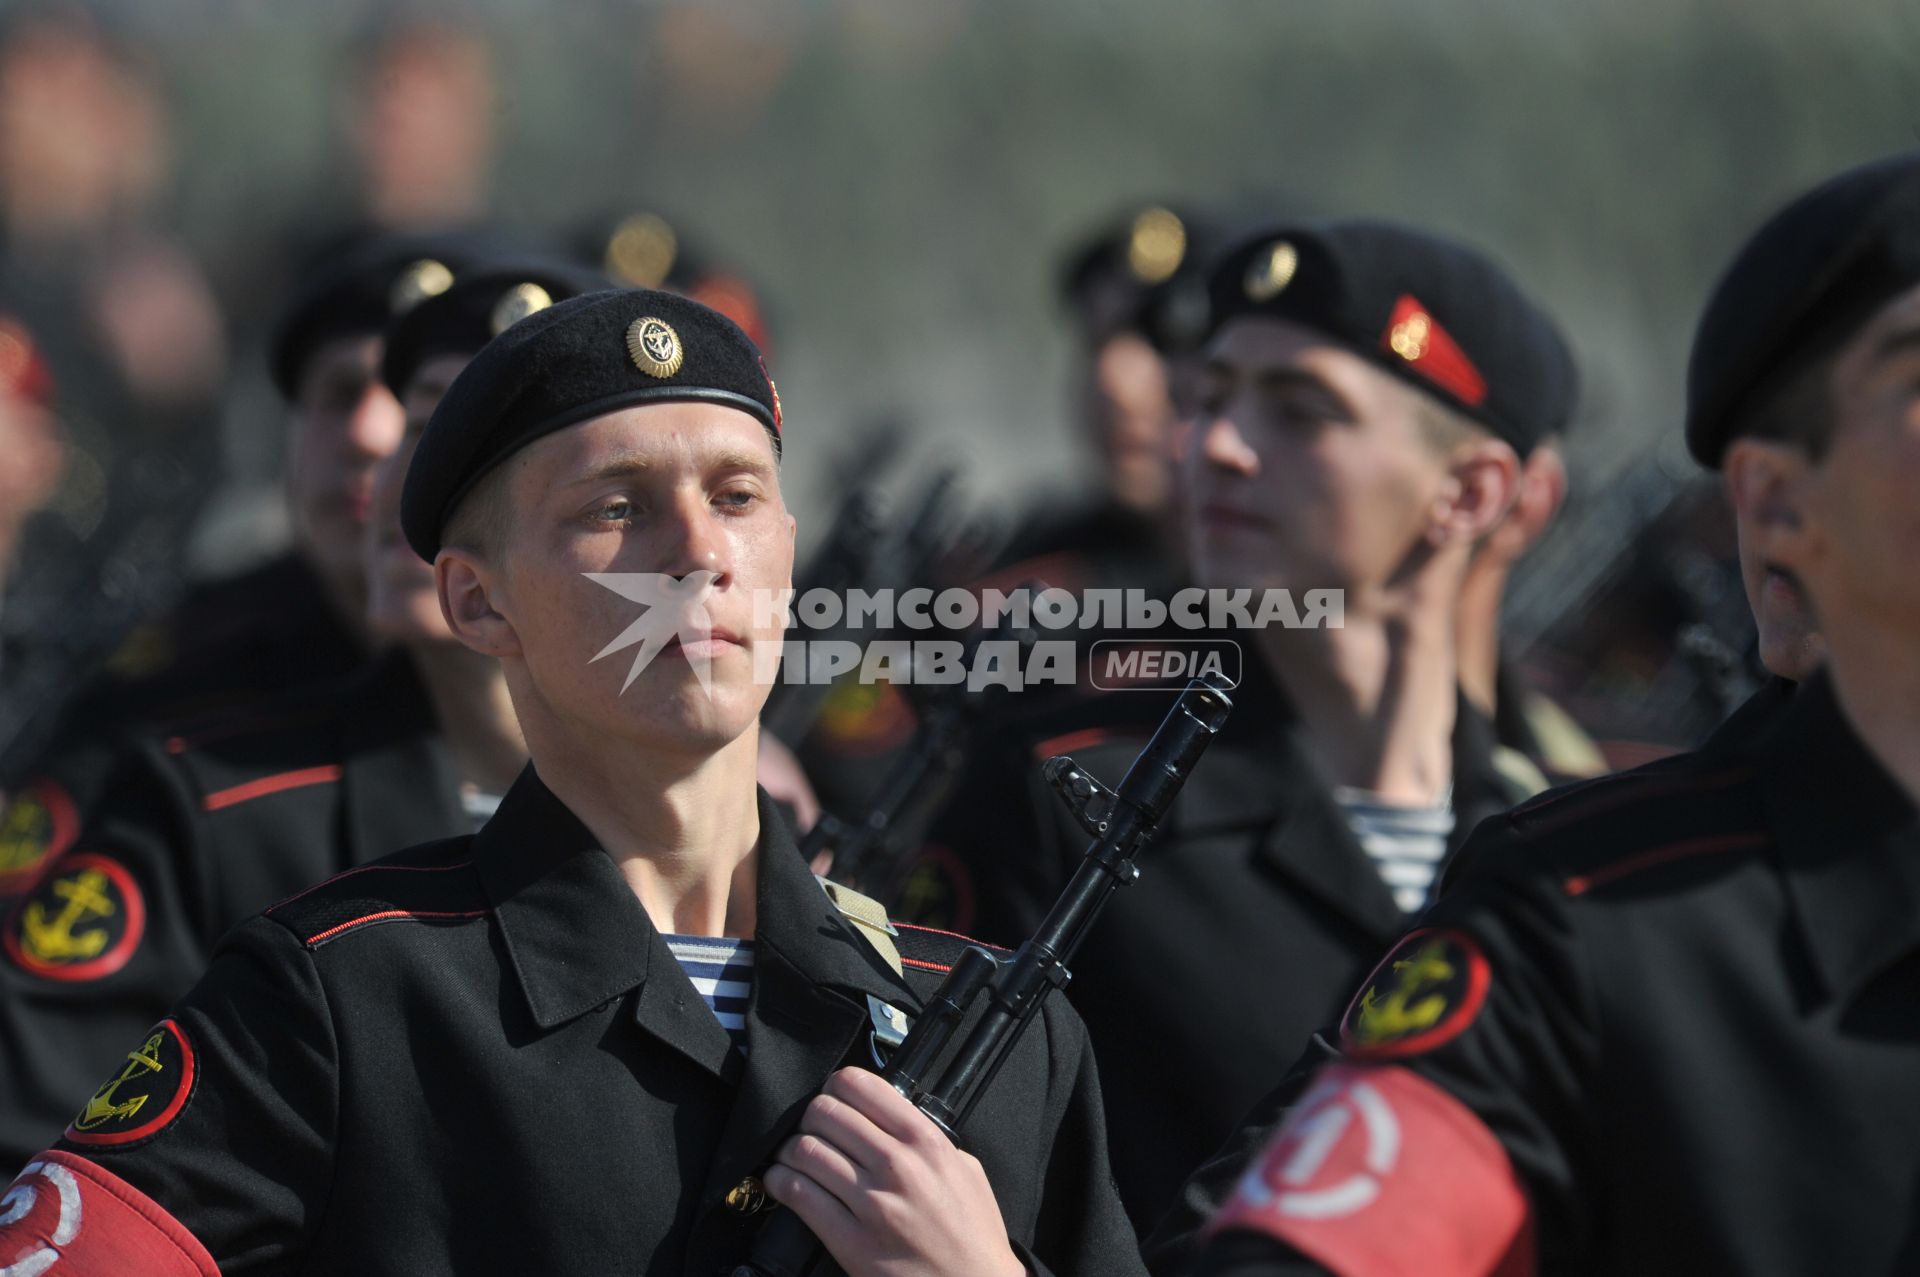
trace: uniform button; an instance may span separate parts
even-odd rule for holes
[[[749,1175],[743,1179],[726,1194],[724,1201],[729,1208],[744,1215],[750,1215],[769,1209],[772,1204],[758,1176]]]

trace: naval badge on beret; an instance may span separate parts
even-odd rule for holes
[[[432,416],[410,464],[402,499],[402,526],[411,547],[430,563],[437,555],[446,523],[473,484],[513,454],[551,432],[633,406],[655,402],[696,401],[720,404],[749,414],[767,429],[778,454],[782,423],[778,395],[757,348],[733,321],[692,299],[652,289],[594,291],[565,300],[522,319],[485,345],[449,387]]]
[[[1541,439],[1565,430],[1576,399],[1576,373],[1570,352],[1552,320],[1492,261],[1470,248],[1418,230],[1386,223],[1349,221],[1273,227],[1247,239],[1213,270],[1209,287],[1213,330],[1242,315],[1282,319],[1318,330],[1481,425],[1525,456]]]
[[[682,366],[683,356],[678,335],[669,324],[656,316],[645,316],[634,321],[627,330],[626,339],[629,353],[636,366],[651,376],[662,379],[672,378]]]

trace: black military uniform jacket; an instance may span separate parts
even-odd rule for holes
[[[406,658],[395,654],[364,675],[231,711],[180,729],[128,740],[94,811],[80,816],[81,830],[13,903],[0,929],[0,1073],[7,1083],[0,1107],[0,1161],[11,1169],[47,1142],[85,1101],[99,1074],[125,1053],[128,1040],[163,1014],[198,978],[222,933],[278,898],[401,845],[470,830],[427,697]]]
[[[1408,923],[1373,863],[1360,847],[1279,693],[1261,673],[1250,669],[1226,727],[1199,762],[1141,862],[1141,881],[1116,894],[1078,956],[1069,993],[1088,1026],[1100,1063],[1116,1180],[1131,1215],[1143,1233],[1154,1224],[1191,1171],[1216,1149],[1318,1028],[1334,1021],[1354,987]],[[1116,786],[1166,707],[1164,695],[1125,691],[1082,701],[1017,730],[998,732],[1002,753],[980,763],[937,830],[930,856],[947,862],[937,894],[977,900],[979,934],[997,943],[1023,938],[1049,907],[1089,841],[1039,775],[1040,761],[1062,752]],[[1490,727],[1462,699],[1454,738],[1456,847],[1479,819],[1518,800],[1492,768]]]
[[[1383,1175],[1376,1200],[1397,1217],[1481,1219],[1517,1184],[1541,1270],[1591,1273],[1892,1274],[1920,1270],[1914,1187],[1920,1178],[1920,810],[1853,733],[1823,675],[1804,685],[1772,727],[1740,752],[1703,751],[1683,765],[1643,770],[1552,793],[1483,828],[1473,869],[1420,923],[1442,942],[1456,973],[1485,965],[1480,997],[1464,996],[1475,982],[1383,970],[1369,987],[1415,981],[1395,1003],[1437,994],[1444,1007],[1427,1042],[1371,1033],[1366,1014],[1349,1013],[1342,1035],[1382,1095],[1408,1076],[1471,1117],[1446,1129],[1398,1110],[1402,1166],[1442,1157],[1451,1173],[1405,1184]],[[1285,1234],[1325,1258],[1342,1236],[1297,1234],[1298,1222],[1267,1210],[1217,1238],[1203,1272],[1246,1274],[1319,1270],[1266,1232]],[[1341,1231],[1393,1226],[1365,1208],[1340,1219]],[[1470,1154],[1473,1130],[1493,1153]],[[1321,1164],[1342,1164],[1337,1145]]]
[[[247,571],[193,588],[169,614],[141,624],[124,638],[103,669],[79,689],[60,714],[47,753],[57,755],[112,728],[178,722],[279,695],[284,689],[339,679],[364,666],[371,659],[365,642],[348,626],[314,570],[299,553],[287,553]]]
[[[59,1149],[89,1161],[156,1202],[229,1272],[395,1274],[723,1274],[743,1257],[760,1224],[752,1193],[729,1193],[763,1168],[828,1074],[841,1063],[870,1059],[874,1001],[915,1016],[963,944],[947,937],[903,930],[898,976],[827,898],[763,792],[755,966],[745,1060],[683,972],[610,858],[529,767],[481,833],[415,848],[350,872],[275,906],[229,935],[204,978],[154,1036],[157,1058],[176,1065],[103,1090],[105,1107],[142,1088],[154,1098],[143,1112],[88,1132],[71,1129]],[[1054,998],[964,1129],[967,1146],[984,1162],[1010,1235],[1038,1271],[1105,1276],[1141,1272],[1136,1244],[1107,1178],[1098,1086],[1084,1032],[1065,1001]],[[194,1082],[183,1100],[177,1091],[189,1051]]]
[[[1322,1032],[1316,1032],[1278,1086],[1252,1107],[1230,1137],[1190,1177],[1165,1215],[1155,1224],[1143,1245],[1143,1254],[1156,1277],[1188,1272],[1201,1231],[1227,1201],[1247,1165],[1272,1137],[1320,1068],[1338,1060],[1338,1026],[1330,1021]],[[1715,760],[1735,759],[1752,750],[1792,703],[1797,684],[1776,677],[1762,686],[1694,751],[1666,758],[1637,769],[1642,781],[1672,772],[1685,774],[1715,767]],[[1444,888],[1472,873],[1475,854],[1502,845],[1495,838],[1472,839],[1449,861]]]

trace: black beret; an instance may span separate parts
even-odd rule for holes
[[[1852,169],[1813,189],[1779,211],[1747,241],[1712,293],[1696,331],[1688,372],[1687,444],[1695,459],[1717,469],[1730,440],[1740,431],[1742,415],[1813,362],[1840,346],[1877,308],[1920,281],[1920,154],[1910,153]]]
[[[500,239],[481,230],[431,234],[356,233],[315,256],[303,267],[274,329],[270,345],[270,372],[277,387],[290,400],[295,396],[305,362],[321,346],[340,337],[380,334],[398,314],[450,287],[458,274],[481,262],[502,257],[509,251]]]
[[[1463,245],[1411,228],[1376,221],[1287,224],[1262,231],[1225,256],[1209,280],[1212,331],[1239,316],[1286,319],[1323,332],[1503,439],[1524,457],[1544,438],[1566,429],[1577,395],[1577,375],[1571,353],[1553,321],[1488,257]]]
[[[1098,339],[1122,330],[1139,333],[1164,354],[1192,350],[1206,338],[1208,326],[1208,275],[1222,253],[1239,242],[1253,225],[1213,209],[1159,203],[1132,211],[1127,217],[1077,246],[1067,257],[1059,280],[1063,300],[1082,311]]]
[[[554,259],[531,257],[483,265],[465,272],[452,286],[403,313],[386,331],[381,370],[383,381],[399,397],[419,367],[435,356],[448,353],[474,354],[510,325],[553,304],[584,293],[607,290],[615,285],[600,271]]]
[[[429,563],[437,556],[444,527],[461,499],[478,480],[518,450],[556,430],[635,405],[671,401],[705,401],[740,409],[763,423],[780,449],[781,410],[778,394],[757,348],[730,319],[692,300],[668,292],[634,289],[588,293],[559,303],[522,320],[488,343],[459,375],[438,404],[411,461],[402,497],[402,527],[409,543]]]

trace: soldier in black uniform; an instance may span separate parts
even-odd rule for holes
[[[1205,1274],[1586,1272],[1895,1273],[1920,1265],[1912,1189],[1920,1170],[1920,1000],[1920,600],[1911,566],[1920,554],[1920,157],[1908,155],[1849,171],[1787,206],[1750,239],[1718,286],[1697,332],[1689,378],[1688,438],[1697,455],[1722,466],[1755,561],[1790,576],[1813,606],[1827,662],[1770,725],[1742,743],[1546,795],[1477,833],[1474,866],[1366,982],[1341,1024],[1346,1059],[1324,1070],[1222,1212],[1200,1268]]]
[[[783,628],[755,596],[788,587],[795,527],[779,496],[780,401],[752,344],[716,312],[661,292],[590,293],[532,316],[491,343],[446,393],[414,455],[403,503],[407,541],[435,567],[441,605],[461,642],[501,661],[533,759],[481,833],[419,846],[299,893],[233,931],[176,1012],[136,1039],[57,1145],[25,1170],[0,1236],[0,1254],[58,1253],[76,1274],[314,1270],[370,1273],[723,1272],[747,1252],[768,1194],[800,1213],[850,1274],[1138,1273],[1136,1246],[1108,1179],[1097,1081],[1083,1028],[1065,1003],[1050,1004],[968,1124],[964,1154],[874,1076],[835,1066],[871,1059],[877,1023],[916,1014],[963,942],[890,926],[812,878],[753,776],[756,714],[766,694],[754,658]]]
[[[525,260],[471,269],[457,285],[407,312],[388,334],[382,376],[407,409],[407,436],[376,472],[367,531],[367,631],[392,648],[365,671],[129,738],[102,765],[112,780],[93,809],[63,813],[62,850],[5,918],[0,959],[0,1055],[12,1088],[0,1110],[0,1161],[17,1166],[58,1131],[130,1037],[165,1013],[203,971],[217,941],[230,927],[297,889],[408,844],[470,831],[485,819],[527,760],[498,664],[457,644],[440,614],[431,572],[406,545],[400,529],[400,493],[413,443],[446,384],[496,331],[564,297],[608,286],[604,277],[566,265]],[[34,791],[15,805],[41,804],[51,838],[53,792]]]
[[[1194,772],[1143,866],[1144,882],[1116,899],[1080,953],[1071,993],[1095,1041],[1107,1094],[1116,1178],[1136,1224],[1150,1227],[1191,1169],[1213,1151],[1403,928],[1445,855],[1479,818],[1518,799],[1493,766],[1490,727],[1458,694],[1451,646],[1455,593],[1473,544],[1504,515],[1528,444],[1563,425],[1574,398],[1571,359],[1549,320],[1485,257],[1410,228],[1360,223],[1275,227],[1230,253],[1212,277],[1215,324],[1189,483],[1200,583],[1220,589],[1345,589],[1345,629],[1235,631],[1247,666],[1234,717]],[[1165,707],[1159,696],[1116,690],[1051,707],[999,734],[934,836],[955,896],[977,900],[979,932],[992,940],[1020,935],[1049,901],[1085,838],[1038,777],[1038,761],[1059,752],[1114,780]]]
[[[380,378],[381,333],[397,314],[448,287],[463,268],[501,252],[499,244],[481,233],[353,236],[310,263],[275,330],[270,356],[273,380],[293,411],[286,483],[295,541],[294,549],[238,576],[210,582],[191,591],[170,615],[138,628],[121,646],[102,677],[79,694],[65,715],[58,743],[96,734],[111,724],[179,719],[302,682],[313,683],[347,673],[369,660],[369,646],[361,627],[365,587],[361,557],[374,467],[399,444],[401,409]]]

